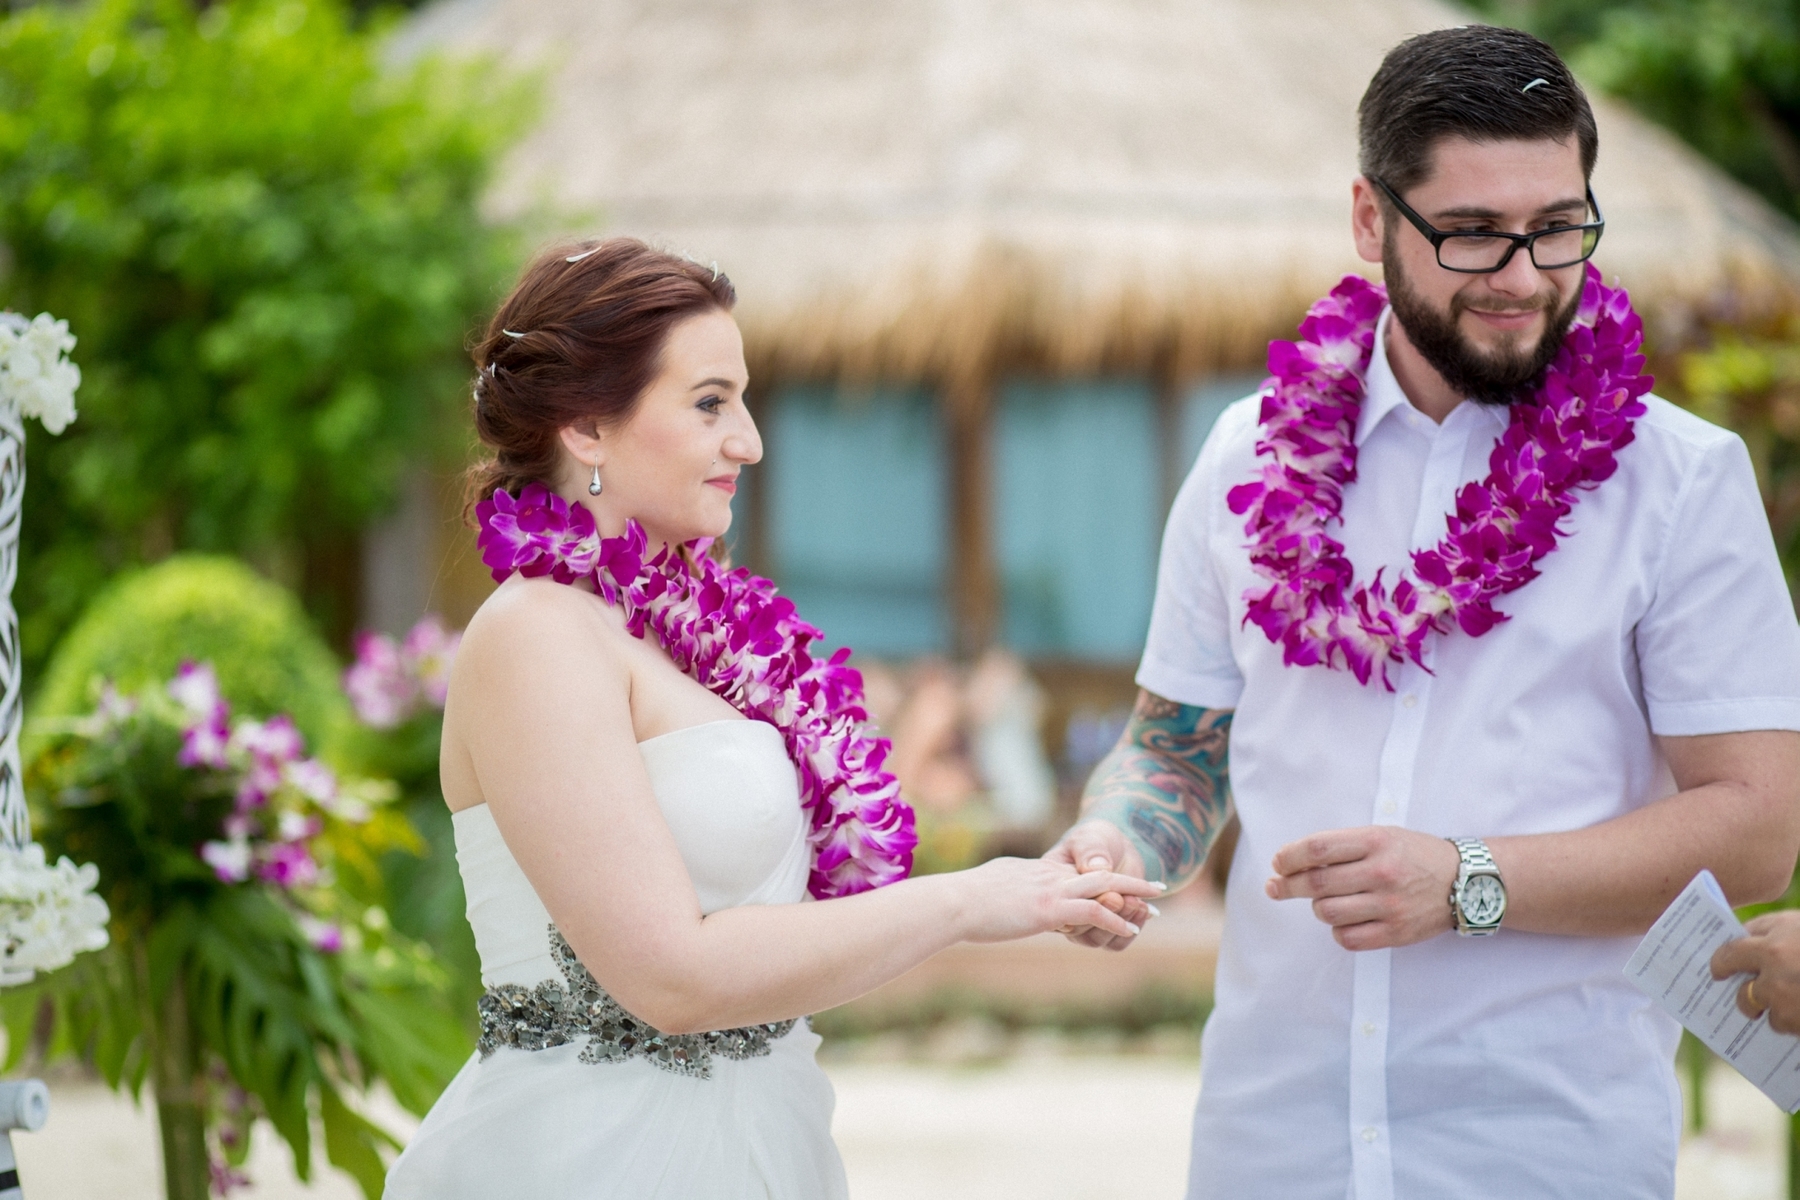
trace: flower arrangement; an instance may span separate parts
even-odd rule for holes
[[[447,695],[451,665],[461,640],[460,632],[449,630],[436,614],[427,614],[399,641],[384,633],[362,632],[355,638],[355,660],[343,675],[343,686],[360,721],[380,731],[395,728],[425,709],[442,710]]]
[[[0,599],[0,661],[5,663],[6,695],[4,728],[0,728],[0,762],[9,767],[0,776],[0,988],[29,982],[38,973],[66,966],[78,954],[107,945],[108,906],[94,892],[99,876],[92,864],[78,867],[65,856],[52,865],[41,847],[29,841],[29,822],[18,780],[18,724],[17,619],[10,602],[12,564],[17,551],[18,524],[15,520],[5,530],[0,559],[7,563],[6,592]],[[22,462],[24,417],[35,417],[53,434],[61,433],[76,416],[74,395],[81,381],[81,370],[66,357],[77,343],[66,322],[42,313],[29,320],[15,312],[0,313],[0,459]],[[23,473],[15,469],[3,473],[1,509],[22,503]]]
[[[567,583],[589,578],[603,599],[622,608],[629,631],[639,639],[652,634],[679,668],[752,719],[765,721],[780,730],[798,774],[802,805],[808,811],[814,861],[808,888],[817,899],[854,894],[907,877],[917,841],[912,810],[900,799],[898,782],[883,765],[891,745],[868,726],[861,674],[847,665],[850,649],[841,648],[825,661],[814,660],[807,648],[822,632],[799,618],[792,601],[777,594],[774,585],[742,568],[728,571],[705,553],[707,542],[690,543],[685,554],[667,548],[647,560],[647,534],[633,521],[621,537],[602,539],[589,510],[531,483],[515,498],[502,489],[476,506],[483,558],[497,581],[519,572]]]
[[[0,986],[28,983],[37,973],[51,971],[72,962],[76,954],[106,947],[108,906],[92,892],[98,881],[98,869],[89,863],[78,867],[65,856],[51,866],[41,845],[29,842],[23,848],[0,848]]]
[[[29,321],[17,313],[0,313],[0,401],[22,416],[38,418],[51,434],[60,434],[76,417],[74,394],[81,381],[81,369],[66,358],[77,342],[65,322],[42,312]]]
[[[1230,490],[1227,500],[1232,512],[1246,515],[1252,565],[1271,585],[1247,595],[1249,620],[1282,648],[1286,665],[1349,668],[1364,685],[1378,672],[1389,689],[1388,665],[1411,661],[1423,667],[1427,635],[1456,627],[1476,638],[1507,618],[1493,602],[1538,577],[1537,561],[1555,549],[1575,500],[1614,474],[1617,452],[1630,444],[1652,379],[1643,373],[1642,326],[1624,290],[1608,288],[1590,262],[1577,316],[1534,399],[1513,405],[1510,424],[1491,453],[1489,475],[1460,489],[1444,540],[1413,555],[1412,572],[1387,588],[1379,570],[1369,582],[1358,581],[1341,544],[1326,531],[1341,516],[1343,488],[1356,478],[1355,433],[1385,289],[1349,275],[1307,313],[1297,341],[1271,343],[1262,409],[1261,464],[1255,478]]]
[[[305,754],[304,740],[291,718],[282,713],[266,720],[242,718],[233,723],[210,664],[185,663],[164,690],[179,708],[181,745],[176,762],[190,769],[217,772],[231,795],[231,812],[221,821],[220,836],[203,842],[197,853],[222,883],[241,884],[254,878],[296,898],[331,881],[323,877],[314,843],[324,834],[328,820],[360,824],[369,821],[374,805],[392,798],[392,788],[371,780],[341,783],[330,767]],[[315,947],[331,953],[342,948],[341,929],[313,915],[302,905],[296,909],[299,923]],[[117,719],[110,714],[130,716],[135,704],[103,692],[99,719]]]
[[[370,1197],[379,1196],[394,1138],[353,1110],[345,1096],[384,1080],[405,1107],[423,1113],[468,1052],[468,1036],[443,1005],[444,975],[428,947],[394,932],[386,915],[380,858],[389,850],[415,847],[416,837],[391,802],[397,790],[385,780],[344,776],[310,753],[300,730],[285,713],[259,718],[233,713],[209,664],[190,662],[130,696],[103,685],[93,712],[43,725],[26,780],[43,837],[98,863],[113,921],[112,949],[1,997],[14,1057],[29,1044],[46,1005],[55,1031],[49,1052],[87,1055],[114,1086],[138,1087],[147,1075],[157,1095],[168,1196],[187,1200],[242,1183],[251,1124],[267,1119],[291,1145],[301,1178],[310,1176],[312,1129],[321,1119],[330,1160],[354,1174]]]

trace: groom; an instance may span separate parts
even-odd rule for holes
[[[1574,328],[1603,218],[1588,181],[1598,148],[1593,115],[1578,83],[1550,47],[1519,31],[1467,26],[1418,36],[1390,52],[1360,103],[1360,175],[1353,184],[1352,230],[1360,255],[1383,266],[1388,306],[1369,296],[1373,339],[1335,443],[1329,419],[1309,426],[1280,497],[1246,485],[1274,479],[1260,445],[1292,414],[1313,412],[1341,342],[1311,361],[1284,357],[1278,401],[1242,400],[1219,420],[1169,516],[1136,713],[1087,788],[1082,819],[1050,853],[1085,870],[1110,865],[1180,886],[1194,878],[1233,800],[1241,822],[1194,1129],[1189,1199],[1437,1200],[1444,1197],[1670,1197],[1682,1106],[1671,1064],[1678,1031],[1621,973],[1635,940],[1697,871],[1710,867],[1735,904],[1772,899],[1788,884],[1800,838],[1800,634],[1741,440],[1655,397],[1598,388],[1579,361],[1601,337]],[[1449,513],[1479,524],[1481,480],[1501,499],[1544,484],[1489,458],[1518,406],[1549,405],[1596,434],[1554,527],[1497,519],[1474,549],[1512,583],[1478,595],[1443,574]],[[1294,508],[1341,484],[1341,519],[1324,522],[1320,571],[1295,570]],[[1449,608],[1408,654],[1407,594]],[[1525,421],[1528,466],[1543,451],[1554,475],[1571,468],[1540,423]],[[1356,321],[1312,326],[1328,343]],[[1071,935],[1095,946],[1112,940],[1091,929]]]

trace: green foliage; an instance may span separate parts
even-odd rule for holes
[[[1664,125],[1789,214],[1800,214],[1800,5],[1793,0],[1485,0],[1473,6],[1493,18],[1531,30],[1558,48],[1584,78]]]
[[[58,647],[31,706],[33,722],[75,716],[93,708],[95,683],[103,677],[127,693],[173,676],[183,660],[212,662],[225,697],[237,711],[262,717],[288,711],[312,745],[330,748],[341,742],[351,723],[348,706],[338,686],[338,665],[291,594],[232,558],[183,554],[124,577],[96,598]]]
[[[466,402],[464,339],[493,300],[514,256],[511,234],[482,221],[476,205],[497,154],[528,113],[521,90],[496,84],[491,68],[428,61],[402,69],[381,62],[382,29],[353,27],[339,0],[241,0],[202,6],[179,0],[95,0],[81,5],[36,4],[0,21],[0,305],[31,313],[44,309],[70,320],[84,377],[78,422],[60,438],[32,437],[18,602],[28,677],[85,601],[117,568],[187,549],[240,553],[300,590],[332,635],[347,635],[358,587],[357,532],[394,502],[402,470],[434,452],[457,453],[451,416]]]
[[[456,858],[453,822],[441,791],[438,768],[443,713],[429,707],[390,731],[359,727],[355,744],[355,760],[366,769],[394,781],[401,791],[400,809],[421,840],[418,851],[393,851],[379,861],[394,929],[433,948],[446,980],[445,1003],[473,1038],[478,1016],[476,1005],[482,991],[479,956],[466,915],[466,898]]]
[[[445,975],[429,948],[392,930],[381,905],[381,857],[414,841],[405,821],[382,800],[393,787],[341,782],[349,803],[317,809],[323,830],[307,842],[324,872],[321,884],[283,888],[255,881],[226,884],[196,855],[196,845],[219,838],[240,778],[232,772],[179,766],[184,715],[153,678],[126,715],[47,723],[25,774],[37,835],[49,851],[96,863],[113,917],[110,947],[0,997],[13,1063],[33,1043],[49,1013],[48,1057],[74,1056],[93,1064],[111,1085],[137,1091],[150,1078],[165,1125],[197,1084],[210,1090],[204,1116],[227,1163],[242,1164],[249,1138],[220,1139],[220,1127],[266,1118],[289,1144],[302,1179],[310,1175],[313,1120],[322,1121],[328,1159],[356,1177],[369,1197],[379,1197],[394,1138],[359,1115],[346,1098],[380,1080],[415,1113],[426,1110],[471,1049],[468,1033],[444,1003]],[[314,939],[323,923],[343,931],[340,950],[321,949]]]
[[[1800,583],[1800,318],[1789,318],[1784,328],[1761,331],[1722,331],[1710,349],[1685,355],[1681,361],[1680,381],[1689,407],[1705,418],[1739,432],[1750,451],[1791,588]]]

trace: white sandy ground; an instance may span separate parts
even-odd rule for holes
[[[1196,1064],[1177,1039],[1156,1039],[1128,1055],[1113,1042],[1026,1035],[1009,1043],[976,1026],[943,1031],[922,1050],[890,1039],[828,1054],[827,1065],[839,1095],[835,1131],[847,1163],[853,1200],[996,1200],[1080,1200],[1125,1197],[1135,1200],[1178,1200],[1185,1179],[1188,1117],[1197,1089]],[[156,1200],[161,1194],[154,1113],[91,1082],[59,1078],[53,1081],[51,1123],[40,1133],[14,1136],[27,1200]],[[1678,1175],[1677,1200],[1775,1200],[1783,1194],[1782,1115],[1740,1076],[1721,1065],[1712,1072],[1708,1089],[1714,1128],[1684,1145]],[[287,1148],[265,1131],[251,1159],[256,1186],[233,1194],[246,1200],[359,1200],[351,1180],[327,1168],[310,1188],[295,1181]],[[413,1124],[390,1105],[379,1105],[377,1115],[398,1132]]]

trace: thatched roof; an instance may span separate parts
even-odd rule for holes
[[[1468,19],[1430,0],[479,0],[440,0],[399,33],[396,53],[484,51],[548,73],[544,116],[511,155],[489,202],[499,215],[543,205],[595,215],[570,232],[632,232],[720,265],[740,287],[740,316],[757,368],[782,374],[965,378],[998,364],[1073,372],[1147,368],[1181,374],[1250,364],[1340,272],[1359,269],[1347,229],[1356,103],[1384,52],[1411,33]],[[1725,295],[1783,304],[1800,286],[1800,239],[1786,221],[1669,136],[1613,103],[1598,104],[1602,148],[1594,185],[1610,223],[1598,262],[1666,320]]]

